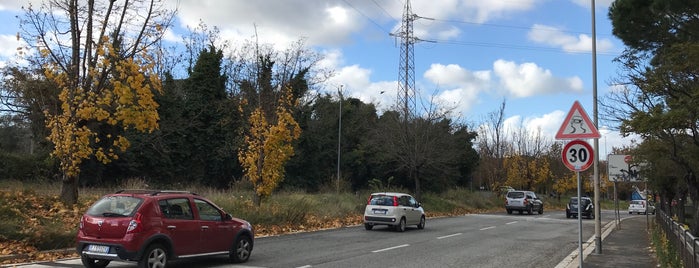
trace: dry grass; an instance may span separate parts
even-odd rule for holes
[[[141,179],[132,179],[116,188],[80,188],[79,204],[73,207],[64,207],[58,198],[60,191],[61,183],[24,183],[16,181],[0,181],[0,205],[2,218],[0,222],[0,263],[13,263],[31,260],[51,260],[67,256],[75,256],[74,252],[47,252],[42,250],[54,248],[70,248],[74,246],[74,239],[80,217],[89,206],[102,195],[121,189],[157,189]],[[285,233],[309,231],[361,224],[363,210],[370,191],[355,193],[344,192],[338,193],[333,192],[313,194],[308,194],[301,191],[279,191],[263,201],[259,208],[252,203],[253,192],[244,184],[237,184],[227,189],[219,189],[203,186],[179,186],[166,190],[184,190],[194,192],[210,199],[232,215],[250,221],[254,225],[257,236],[277,235]],[[425,194],[422,201],[429,217],[451,215],[457,215],[501,209],[501,199],[487,192],[474,192],[464,189],[455,189],[442,194]],[[26,218],[26,215],[43,215],[40,217]],[[3,255],[21,256],[23,258],[11,258]],[[31,225],[22,223],[33,220]]]

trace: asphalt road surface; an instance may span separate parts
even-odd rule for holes
[[[554,267],[572,252],[578,250],[578,222],[576,218],[566,219],[564,211],[546,211],[541,215],[536,213],[532,215],[514,213],[508,216],[503,210],[500,214],[472,214],[456,217],[428,219],[424,231],[410,225],[404,233],[395,232],[379,225],[369,232],[360,226],[279,236],[257,238],[250,260],[242,265],[234,265],[227,262],[227,257],[170,261],[169,267],[185,268],[224,267],[427,267]],[[15,266],[24,268],[57,267],[83,267],[79,259],[78,259]],[[583,219],[583,241],[594,236],[594,220]],[[114,261],[107,267],[136,267],[135,263]],[[613,219],[613,211],[602,211],[602,226]]]

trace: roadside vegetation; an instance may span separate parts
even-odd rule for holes
[[[0,66],[0,191],[0,255],[24,253],[71,246],[78,219],[87,206],[100,195],[121,188],[161,188],[196,191],[209,197],[233,214],[255,223],[260,236],[357,224],[368,192],[389,189],[409,192],[422,201],[431,217],[502,209],[502,199],[491,193],[504,186],[534,191],[548,201],[545,210],[562,209],[577,187],[576,176],[561,163],[562,141],[553,141],[540,131],[531,131],[524,123],[507,125],[506,100],[479,122],[465,122],[453,109],[434,103],[418,103],[422,110],[382,109],[351,96],[343,96],[341,85],[329,85],[334,72],[323,67],[323,54],[306,45],[302,38],[280,50],[279,44],[259,44],[257,36],[248,40],[225,40],[216,27],[201,24],[185,33],[179,42],[167,43],[163,38],[174,22],[177,10],[167,10],[162,0],[106,1],[45,1],[23,11],[18,36],[27,46],[16,49],[23,58]],[[643,166],[642,179],[618,183],[618,199],[627,200],[633,187],[647,188],[661,210],[670,212],[696,236],[699,230],[699,184],[696,168],[699,164],[699,70],[698,16],[699,6],[693,1],[651,1],[615,0],[608,12],[614,35],[624,41],[625,51],[615,59],[622,65],[617,78],[610,82],[616,86],[600,102],[602,117],[626,135],[637,135],[641,138],[630,148],[613,148],[610,153],[634,156],[631,165]],[[611,181],[602,171],[599,188],[604,198],[611,196]],[[584,194],[593,193],[592,170],[582,172]],[[602,208],[613,208],[612,202],[602,201]],[[606,171],[606,163],[600,162],[599,170]]]
[[[79,219],[91,204],[104,194],[113,192],[119,189],[142,189],[150,186],[140,180],[132,180],[120,187],[110,188],[82,188],[78,202],[74,205],[66,206],[60,200],[58,183],[24,183],[17,181],[0,181],[0,263],[4,264],[56,259],[77,256],[73,250]],[[358,192],[345,191],[338,193],[332,192],[308,194],[301,191],[278,191],[258,207],[253,202],[255,193],[251,190],[249,185],[239,185],[228,190],[221,190],[203,186],[191,186],[179,188],[200,194],[212,200],[234,216],[245,219],[254,224],[257,237],[359,225],[362,221],[362,216],[367,198],[371,192],[380,190],[369,190]],[[425,193],[421,201],[429,218],[503,211],[503,198],[489,191],[472,191],[468,189],[456,188],[439,194]],[[555,198],[544,198],[547,213],[556,213],[562,211],[568,198],[559,201]],[[602,202],[604,209],[612,202],[607,200]],[[408,191],[404,189],[381,189],[391,191]]]
[[[677,268],[684,267],[677,249],[669,240],[666,233],[657,224],[653,224],[651,230],[651,241],[652,249],[655,253],[656,259],[658,263],[658,267]]]

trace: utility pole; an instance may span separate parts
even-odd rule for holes
[[[340,191],[341,165],[341,145],[342,117],[342,104],[343,100],[342,91],[343,85],[340,85],[338,89],[339,101],[338,127],[338,136],[337,159],[337,165],[336,186],[336,190],[338,194]]]
[[[600,186],[599,163],[599,138],[594,138],[594,166],[593,170],[594,188],[594,201],[595,203],[594,208],[596,217],[595,218],[595,254],[602,254],[601,226],[600,201]],[[592,42],[592,68],[593,90],[593,110],[594,124],[596,128],[599,128],[598,117],[598,107],[597,84],[597,70],[596,47],[596,37],[595,0],[591,0]]]

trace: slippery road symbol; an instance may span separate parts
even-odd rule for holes
[[[578,115],[576,115],[572,117],[570,121],[570,127],[574,128],[573,129],[573,132],[572,130],[571,134],[578,133],[578,128],[582,131],[579,133],[587,133],[587,131],[585,128],[582,117]]]

